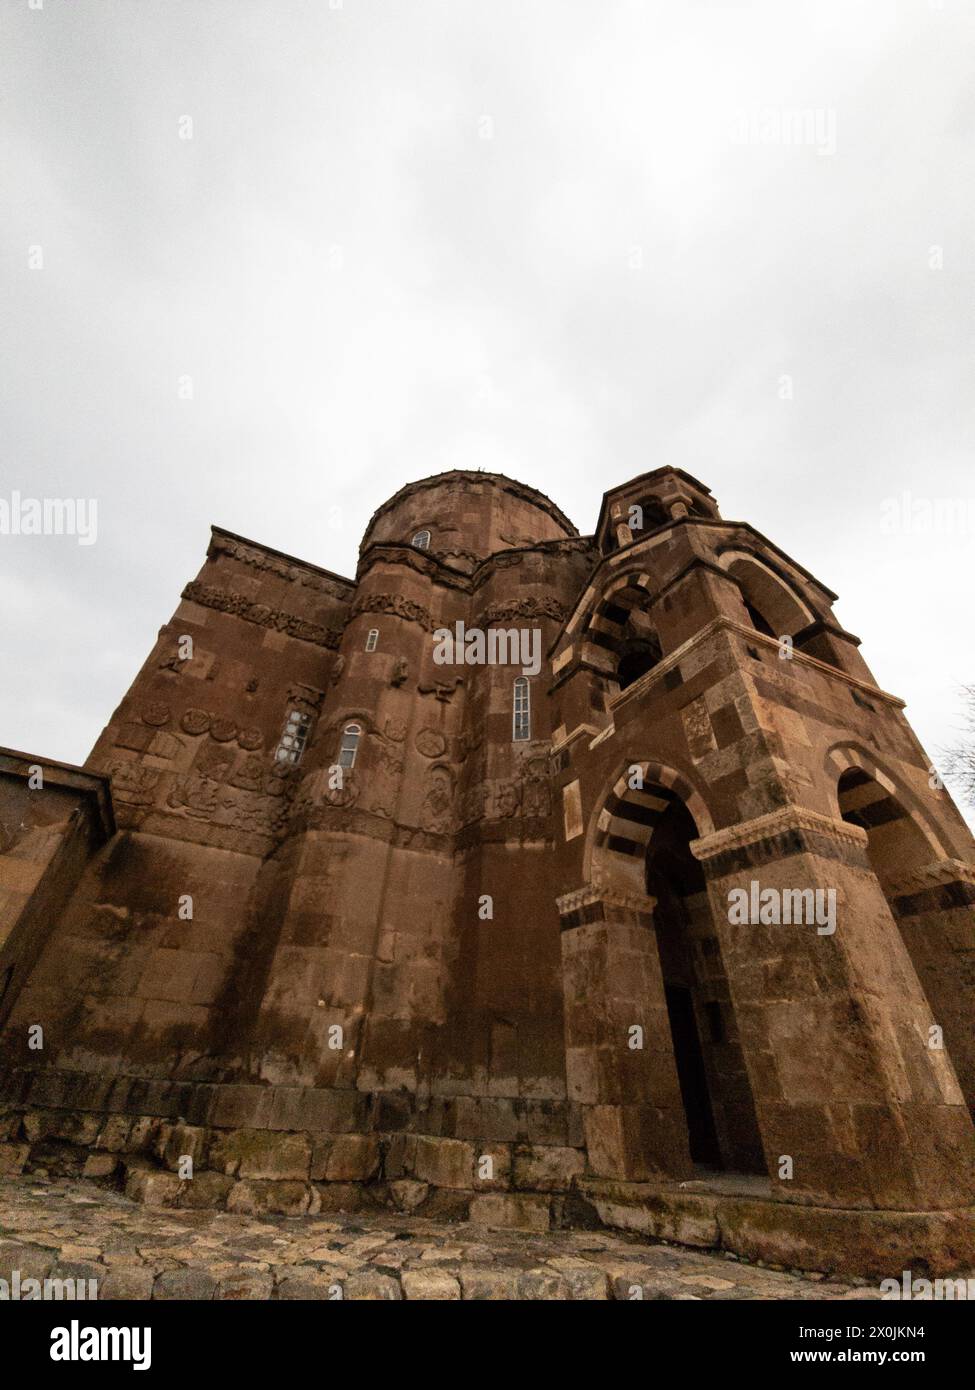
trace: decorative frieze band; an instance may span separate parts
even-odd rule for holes
[[[975,906],[975,864],[950,858],[945,858],[907,872],[887,886],[895,911],[902,916],[916,916],[933,911],[948,911]]]
[[[208,608],[235,616],[264,628],[277,630],[297,639],[322,647],[334,649],[339,647],[343,628],[329,628],[267,605],[255,602],[248,596],[193,580],[183,589],[182,598]]]
[[[803,807],[793,805],[716,832],[692,842],[690,847],[695,857],[704,864],[711,878],[743,869],[756,867],[771,860],[805,852],[847,860],[861,866],[864,862],[868,835],[862,828]]]

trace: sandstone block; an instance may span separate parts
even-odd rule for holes
[[[244,1267],[220,1278],[215,1296],[218,1300],[229,1301],[266,1300],[271,1298],[273,1291],[273,1278],[270,1272]]]
[[[431,1269],[427,1270],[404,1270],[400,1276],[403,1292],[407,1300],[415,1301],[424,1300],[452,1301],[461,1299],[461,1288],[458,1279],[444,1270]]]
[[[472,1186],[475,1153],[473,1144],[462,1141],[418,1136],[414,1164],[414,1171],[416,1178],[438,1187],[468,1189]]]
[[[406,1212],[415,1211],[428,1197],[430,1190],[429,1184],[412,1179],[400,1179],[389,1184],[389,1191],[394,1203],[399,1210]]]
[[[475,1195],[470,1203],[470,1223],[498,1229],[515,1229],[540,1232],[549,1230],[550,1222],[550,1201],[545,1197],[522,1194],[487,1193]]]
[[[584,1155],[578,1150],[560,1147],[541,1147],[524,1154],[516,1153],[514,1159],[514,1185],[517,1189],[540,1191],[564,1191],[569,1189],[575,1180],[583,1174],[585,1167]]]
[[[217,1287],[217,1281],[213,1276],[200,1269],[182,1268],[163,1272],[157,1276],[153,1287],[152,1296],[154,1300],[189,1300],[196,1301],[214,1299]]]
[[[309,1184],[296,1181],[244,1180],[234,1184],[227,1195],[227,1210],[253,1215],[264,1214],[298,1215],[317,1214],[321,1208],[320,1194]]]
[[[359,1301],[393,1301],[402,1299],[402,1290],[399,1280],[375,1270],[360,1270],[349,1275],[345,1281],[344,1290],[344,1299]]]
[[[120,1161],[117,1154],[106,1152],[92,1152],[86,1158],[83,1169],[83,1177],[90,1179],[97,1179],[111,1177],[119,1166]]]
[[[179,1200],[180,1209],[209,1209],[223,1207],[234,1180],[226,1175],[204,1170],[194,1174],[193,1178],[183,1182]]]
[[[307,1134],[254,1130],[237,1130],[214,1135],[210,1148],[209,1165],[213,1170],[237,1177],[255,1179],[302,1180],[309,1176],[311,1161],[311,1146]]]
[[[152,1206],[175,1207],[178,1201],[181,1184],[175,1174],[143,1166],[125,1164],[125,1193],[131,1200]]]
[[[328,1181],[369,1181],[378,1172],[379,1158],[379,1141],[376,1135],[344,1134],[316,1143],[311,1166],[312,1179],[324,1179]]]
[[[15,1176],[21,1173],[27,1161],[30,1150],[29,1142],[0,1144],[0,1176]]]
[[[518,1296],[518,1272],[513,1270],[472,1269],[461,1269],[460,1280],[464,1300],[495,1301],[517,1300]]]
[[[113,1266],[99,1282],[98,1296],[100,1301],[131,1301],[147,1301],[151,1299],[155,1277],[153,1271],[145,1267],[136,1265]]]

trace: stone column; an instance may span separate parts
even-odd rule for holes
[[[640,1181],[662,1175],[682,1179],[692,1172],[685,1119],[677,1075],[653,921],[654,899],[588,885],[557,900],[562,926],[561,942],[565,1007],[567,1088],[569,1099],[580,1103],[590,1168],[597,1176]]]
[[[866,831],[794,805],[693,842],[692,848],[705,870],[773,1189],[782,1199],[842,1207],[940,1209],[971,1203],[975,1189],[972,1167],[975,1134],[947,1053],[929,1048],[931,1011],[880,885],[866,858]],[[832,895],[835,922],[806,922],[810,896],[817,893],[826,920]],[[744,922],[732,890],[743,892],[748,905]],[[790,917],[800,924],[785,924],[786,893],[790,893]],[[804,893],[802,912],[794,895]]]

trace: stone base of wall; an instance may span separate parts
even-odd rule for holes
[[[106,1094],[104,1079],[52,1072],[21,1078],[20,1098],[0,1109],[0,1175],[43,1169],[53,1176],[81,1176],[119,1186],[133,1201],[173,1208],[220,1208],[241,1213],[296,1215],[383,1208],[494,1227],[535,1231],[599,1224],[591,1208],[579,1198],[575,1188],[586,1167],[577,1118],[565,1102],[454,1098],[429,1101],[419,1112],[411,1097],[242,1085],[206,1087],[118,1078]],[[461,1138],[397,1129],[369,1129],[379,1118],[409,1126],[431,1119],[472,1136]],[[250,1119],[250,1125],[188,1123],[177,1111],[182,1103],[191,1115]],[[151,1099],[157,1113],[131,1113],[131,1104]],[[577,1144],[560,1143],[572,1131]]]
[[[242,1085],[210,1086],[40,1071],[0,1090],[0,1176],[45,1168],[51,1176],[78,1175],[119,1186],[135,1201],[172,1208],[221,1208],[242,1213],[296,1215],[384,1208],[494,1228],[536,1231],[603,1224],[652,1239],[726,1252],[789,1269],[862,1276],[940,1275],[975,1266],[975,1210],[915,1212],[828,1208],[733,1193],[683,1190],[677,1184],[616,1182],[588,1175],[576,1109],[564,1102],[466,1098],[432,1099],[419,1108],[413,1097]],[[441,1133],[415,1132],[415,1126],[435,1120]],[[149,1099],[154,1109],[134,1113],[132,1106]],[[180,1106],[202,1121],[190,1124]],[[384,1119],[404,1128],[380,1127]]]
[[[900,1277],[905,1269],[920,1277],[946,1275],[959,1270],[975,1269],[975,1208],[921,1212],[826,1208],[752,1197],[683,1191],[676,1186],[583,1179],[578,1186],[580,1196],[594,1208],[603,1224],[658,1240],[707,1249],[729,1251],[743,1258],[781,1268],[871,1278]]]

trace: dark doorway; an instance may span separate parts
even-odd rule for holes
[[[696,1163],[716,1168],[723,1167],[717,1136],[701,1046],[690,990],[683,986],[665,984],[665,993],[681,1095],[686,1117],[691,1158]]]
[[[695,822],[683,802],[674,798],[656,821],[648,846],[646,866],[646,892],[655,899],[653,917],[676,1067],[692,1161],[706,1168],[765,1174],[766,1168],[756,1114],[721,952],[700,863],[690,851],[690,841],[698,837]]]

